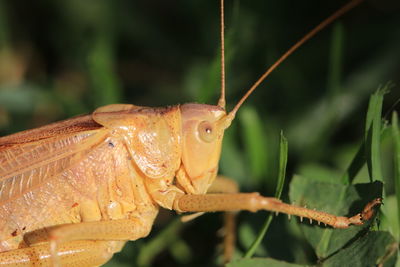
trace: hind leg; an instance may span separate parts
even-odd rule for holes
[[[123,243],[128,240],[135,240],[147,236],[151,228],[151,223],[143,219],[130,218],[132,219],[125,219],[105,221],[85,222],[73,224],[58,225],[38,230],[25,234],[24,239],[26,244],[30,245],[28,252],[32,249],[36,253],[37,251],[41,252],[45,250],[44,255],[50,251],[50,257],[45,259],[52,261],[52,266],[58,267],[63,265],[63,261],[64,254],[59,252],[62,247],[67,255],[79,250],[78,254],[85,251],[78,248],[74,248],[75,241],[88,242],[99,242],[99,251],[112,251],[106,256],[110,256],[116,251],[111,245]],[[101,257],[105,253],[99,253],[94,257]],[[65,250],[64,246],[71,247],[71,251]],[[72,261],[80,257],[74,255]],[[86,245],[90,243],[76,243]],[[84,257],[86,259],[88,254],[86,253]],[[100,244],[105,244],[103,248]],[[41,246],[44,242],[45,247]],[[17,254],[19,250],[15,250]],[[71,266],[70,264],[65,266]],[[81,266],[80,264],[75,266]]]
[[[57,250],[57,257],[61,266],[75,267],[84,267],[99,266],[107,262],[111,258],[113,254],[120,251],[125,242],[123,241],[94,241],[82,240],[80,241],[74,241],[66,242],[60,245]],[[52,254],[48,243],[44,243],[30,247],[13,250],[0,253],[0,266],[26,267],[31,266],[53,266]]]

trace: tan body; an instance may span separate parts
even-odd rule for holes
[[[125,219],[142,216],[150,226],[158,212],[145,187],[146,178],[142,174],[138,174],[138,169],[130,158],[129,152],[121,139],[115,138],[109,130],[98,125],[96,130],[91,130],[54,136],[43,140],[19,144],[0,150],[1,166],[13,166],[14,171],[20,169],[30,167],[20,159],[39,160],[38,164],[24,174],[17,174],[0,183],[4,188],[1,193],[0,220],[0,251],[4,251],[17,248],[25,245],[22,239],[23,234],[40,228],[61,224],[106,220]],[[67,144],[71,149],[64,159],[58,161],[56,156],[60,151],[62,144]],[[35,179],[30,178],[30,174],[36,172],[51,173]],[[46,164],[39,164],[43,157],[54,157],[53,161]],[[14,175],[2,168],[0,177]],[[33,150],[41,147],[48,147],[36,155]],[[78,119],[90,121],[90,115]],[[77,120],[73,119],[65,122],[66,125]],[[53,149],[59,145],[60,149]]]
[[[129,105],[110,105],[99,109],[91,115],[83,116],[47,126],[1,138],[0,145],[0,253],[26,247],[49,239],[49,234],[42,230],[50,226],[88,222],[122,220],[134,221],[141,230],[139,236],[117,238],[124,240],[133,240],[147,235],[158,212],[159,205],[172,210],[176,195],[183,195],[185,189],[193,194],[197,192],[197,185],[190,183],[182,163],[182,145],[183,139],[181,112],[181,106],[162,108],[146,108]],[[217,170],[214,166],[211,170],[206,170],[209,177],[215,178]],[[216,113],[225,114],[218,107],[205,113]],[[214,162],[217,162],[220,150],[218,145]],[[204,107],[204,105],[189,105],[184,106]],[[181,184],[174,180],[180,176]],[[212,180],[203,185],[208,188]]]
[[[146,177],[134,161],[122,136],[110,129],[95,122],[91,116],[83,116],[60,123],[35,130],[35,135],[30,131],[25,132],[0,139],[1,180],[0,209],[0,251],[15,249],[25,245],[22,239],[23,234],[41,228],[60,224],[119,219],[142,218],[146,225],[151,225],[158,211],[156,201],[149,193],[155,182],[160,184],[159,190],[170,190],[180,159],[179,151],[175,154],[168,177],[154,179]],[[153,114],[161,119],[162,126],[177,129],[171,141],[177,146],[176,139],[181,139],[179,107],[152,110]],[[24,136],[44,136],[43,140],[23,140]],[[158,114],[161,110],[170,114],[162,116]],[[157,147],[150,147],[151,151],[156,152]],[[144,134],[153,135],[155,130]],[[139,120],[137,127],[143,127]],[[38,172],[43,174],[34,177]]]

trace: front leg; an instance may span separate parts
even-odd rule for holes
[[[264,210],[298,216],[301,218],[306,218],[329,225],[335,228],[347,228],[351,225],[360,225],[364,223],[364,221],[371,219],[374,214],[374,208],[382,203],[382,199],[380,198],[375,199],[366,205],[363,211],[351,217],[336,216],[325,212],[313,210],[298,206],[284,203],[278,199],[274,198],[261,196],[257,193],[234,193],[230,194],[217,194],[195,195],[184,195],[177,199],[174,204],[174,209],[180,212],[204,212],[227,211],[233,211],[246,210],[254,212],[260,210]]]

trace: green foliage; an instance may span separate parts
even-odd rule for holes
[[[238,237],[234,262],[228,266],[322,266],[376,265],[393,266],[397,255],[400,215],[400,148],[398,119],[389,107],[400,97],[398,74],[400,58],[400,18],[395,0],[379,3],[366,3],[352,11],[337,23],[321,32],[287,60],[250,97],[225,135],[220,168],[221,173],[236,180],[244,192],[257,191],[266,196],[281,195],[281,199],[345,216],[355,214],[369,201],[383,192],[385,203],[376,219],[366,225],[343,230],[334,230],[292,218],[290,222],[282,215],[274,218],[267,212],[251,213],[245,212],[238,214]],[[187,102],[216,103],[219,92],[219,1],[77,1],[7,1],[0,1],[0,136],[92,111],[98,106],[118,102],[147,106],[164,106]],[[255,79],[291,45],[311,28],[339,7],[337,1],[267,1],[263,0],[245,1],[226,1],[227,101],[229,109],[236,103]],[[106,266],[215,266],[221,264],[218,231],[222,226],[219,214],[208,214],[183,225],[174,214],[162,212],[148,237],[128,244]],[[279,137],[282,128],[290,146],[286,167]],[[262,240],[255,249],[253,258],[241,259],[255,239]],[[375,90],[391,79],[395,84],[390,93],[385,89]],[[382,119],[382,111],[392,117],[391,123]]]
[[[382,263],[382,266],[394,266],[396,257],[395,258],[398,248],[398,244],[388,232],[377,231],[361,237],[355,242],[353,242],[349,245],[319,264],[319,266],[353,266],[357,267],[370,266],[377,266]],[[255,267],[259,266],[290,267],[311,266],[307,265],[294,264],[269,258],[253,258],[251,259],[245,259],[233,261],[226,266],[229,267],[240,267],[251,266]]]
[[[256,267],[270,266],[283,267],[296,267],[305,266],[303,265],[293,264],[282,261],[275,260],[275,259],[268,258],[262,259],[264,258],[253,258],[251,259],[245,259],[234,261],[228,264],[227,263],[227,267],[245,267],[249,266]]]

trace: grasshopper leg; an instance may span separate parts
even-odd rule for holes
[[[217,194],[195,195],[184,195],[177,199],[174,206],[177,211],[184,212],[204,212],[227,211],[233,211],[246,210],[254,212],[261,210],[265,210],[293,215],[306,218],[329,225],[335,228],[346,228],[352,225],[360,225],[364,223],[364,221],[371,219],[374,214],[374,208],[382,203],[382,198],[375,199],[366,205],[363,211],[351,217],[336,216],[322,211],[313,210],[298,206],[284,203],[278,199],[274,198],[261,196],[257,193],[233,193],[229,194]]]
[[[61,266],[62,260],[59,256],[60,246],[68,242],[78,240],[93,240],[118,241],[135,240],[147,236],[151,229],[151,223],[145,223],[147,221],[133,218],[131,219],[126,219],[103,221],[85,222],[73,224],[68,224],[58,225],[28,233],[24,237],[25,242],[30,245],[45,242],[49,242],[50,246],[47,245],[51,254],[51,258],[53,262],[53,266]]]
[[[61,244],[58,248],[58,255],[60,266],[79,267],[99,266],[107,262],[111,258],[113,254],[120,251],[125,242],[121,241],[93,241],[86,240],[82,241],[72,241]],[[31,247],[23,248],[0,253],[0,258],[1,266],[25,267],[32,266],[52,266],[54,263],[52,258],[52,254],[48,245],[49,244],[40,244]]]

